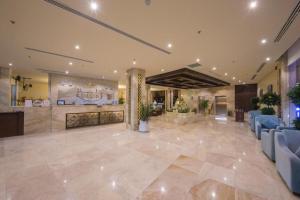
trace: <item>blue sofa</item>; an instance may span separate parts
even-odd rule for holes
[[[260,115],[255,117],[255,133],[257,138],[260,139],[261,139],[261,132],[264,131],[272,129],[276,129],[277,127],[281,125],[281,120],[275,115]]]
[[[259,115],[261,115],[261,111],[259,110],[251,110],[253,111],[248,111],[248,122],[252,131],[255,132],[255,117]]]
[[[295,131],[289,130],[288,132],[284,131],[282,132],[284,133],[277,132],[275,135],[275,149],[276,167],[279,173],[287,185],[288,187],[292,192],[300,194],[300,157],[299,157],[295,154],[296,150],[298,153],[298,149],[300,146],[300,136],[299,131],[293,130]]]

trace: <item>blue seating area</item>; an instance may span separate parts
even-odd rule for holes
[[[261,115],[261,111],[259,110],[253,110],[248,112],[248,117],[249,121],[248,122],[252,131],[254,132],[255,130],[255,117],[259,115]]]
[[[272,129],[275,129],[281,125],[281,120],[275,115],[259,115],[255,117],[255,134],[258,139],[261,139],[261,132],[264,131]]]

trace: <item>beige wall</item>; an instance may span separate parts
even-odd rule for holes
[[[23,90],[21,82],[19,85],[18,91],[19,90],[18,94],[18,98],[21,99],[22,97],[26,97],[28,99],[48,99],[48,83],[35,82],[31,82],[32,86],[32,88],[29,88],[27,91]]]
[[[267,92],[267,88],[271,83],[273,86],[273,92],[276,92],[277,94],[281,93],[279,91],[279,70],[273,69],[270,73],[263,78],[258,84],[258,92],[261,90],[259,89],[263,89],[263,92],[265,93]],[[259,93],[257,94],[259,95]]]
[[[226,96],[227,98],[227,107],[228,111],[234,111],[235,107],[235,91],[234,86],[226,86],[224,87],[209,88],[203,89],[183,90],[181,90],[181,95],[187,103],[190,108],[190,109],[197,108],[198,100],[199,96],[209,100],[210,102],[210,107],[212,103],[214,103],[216,95],[217,96]]]

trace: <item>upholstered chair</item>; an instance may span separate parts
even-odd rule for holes
[[[281,125],[281,120],[275,115],[260,115],[255,117],[255,134],[258,139],[261,139],[261,133],[262,131],[266,131],[271,129],[275,129],[279,126]]]
[[[261,111],[259,110],[251,110],[253,111],[249,111],[248,114],[248,122],[252,131],[255,132],[255,117],[259,115],[261,115]]]

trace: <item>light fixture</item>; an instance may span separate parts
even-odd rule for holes
[[[261,44],[266,44],[267,43],[267,39],[262,39],[261,42]]]
[[[98,2],[93,1],[91,3],[90,1],[90,6],[91,10],[95,11],[98,10],[98,6],[99,7],[97,3]]]
[[[223,75],[228,76],[228,73],[227,72]]]
[[[102,79],[106,78],[104,77],[106,76],[102,76]]]
[[[160,189],[161,193],[164,193],[166,191],[165,187],[162,186]]]
[[[114,75],[115,74],[119,72],[116,70],[113,71]]]
[[[133,61],[133,65],[137,65],[135,64],[137,63],[135,59]]]
[[[212,70],[214,71],[218,68],[215,67],[213,67]]]
[[[170,48],[172,48],[173,45],[170,43],[168,43],[167,47]]]
[[[72,66],[74,64],[71,62],[69,62],[69,65]]]
[[[255,1],[251,1],[249,4],[249,8],[251,9],[255,9],[257,6],[257,1],[253,0]]]
[[[241,80],[237,81],[240,83],[241,83]]]
[[[11,66],[14,64],[10,63],[7,65]]]
[[[243,82],[244,86],[246,83],[247,82]]]
[[[79,45],[75,45],[75,49],[78,50],[80,49],[80,46]]]
[[[65,74],[69,74],[69,71],[67,70],[66,69]]]
[[[165,70],[166,69],[161,69],[161,72],[164,72]]]
[[[268,57],[267,56],[266,61],[270,61],[271,59],[272,58]]]
[[[232,77],[233,80],[237,79],[235,78],[237,77]]]
[[[200,62],[200,58],[197,58],[196,61],[198,64]]]

